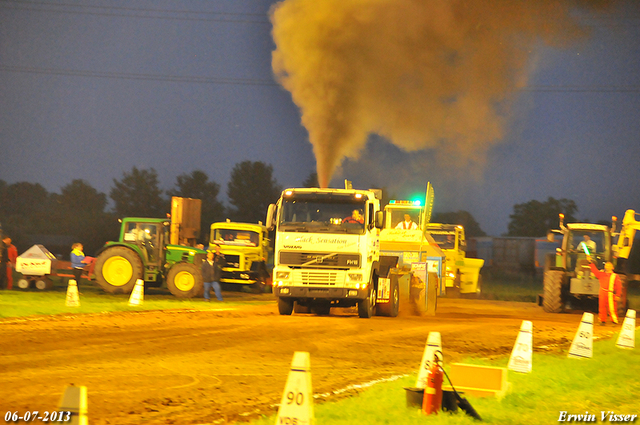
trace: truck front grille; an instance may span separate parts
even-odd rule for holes
[[[226,267],[233,268],[240,268],[240,259],[239,255],[225,255],[225,258],[227,263]]]
[[[324,267],[355,268],[360,267],[360,254],[347,254],[341,253],[334,255],[329,255],[330,253],[295,252],[289,251],[284,251],[280,253],[280,264],[294,267],[297,266],[301,266],[304,264],[309,267]]]
[[[311,271],[301,270],[295,273],[299,275],[299,279],[294,279],[305,285],[336,285],[338,278],[339,273],[337,272]]]

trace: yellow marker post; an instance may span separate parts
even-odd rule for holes
[[[88,425],[87,386],[76,386],[72,384],[72,385],[66,387],[59,404],[57,415],[62,415],[59,423],[63,423],[71,425]],[[55,422],[52,418],[52,423],[55,423],[59,420],[57,418]]]

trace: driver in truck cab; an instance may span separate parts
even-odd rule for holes
[[[396,229],[413,230],[418,229],[418,227],[416,223],[412,220],[410,215],[408,214],[404,214],[404,220],[399,223],[396,227]]]
[[[357,223],[362,224],[364,223],[364,219],[362,215],[358,209],[354,209],[352,212],[352,215],[346,218],[341,222],[344,223]]]

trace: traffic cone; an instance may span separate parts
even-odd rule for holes
[[[425,388],[427,383],[427,376],[435,357],[435,353],[438,351],[442,353],[441,337],[440,332],[429,332],[427,341],[421,362],[419,371],[415,387],[418,388]]]
[[[592,313],[584,313],[578,330],[574,338],[567,357],[574,358],[592,358],[593,344],[593,325],[594,317]]]
[[[76,281],[74,279],[70,279],[68,283],[68,287],[66,295],[66,300],[65,305],[68,307],[78,307],[80,306],[78,290]]]
[[[312,387],[310,365],[310,356],[308,352],[295,352],[279,408],[276,420],[276,425],[285,424],[290,424],[311,425],[315,424]]]
[[[635,333],[636,311],[634,310],[628,309],[618,338],[616,344],[617,347],[622,348],[633,349],[635,346]]]
[[[59,404],[58,413],[54,412],[58,416],[55,420],[51,418],[53,422],[57,421],[72,425],[88,425],[88,421],[87,390],[87,386],[76,386],[72,384],[66,387]]]
[[[527,373],[531,372],[532,368],[532,321],[523,321],[521,325],[520,330],[510,357],[508,365],[508,369],[518,372]]]
[[[144,292],[144,283],[142,279],[137,279],[136,283],[130,297],[128,305],[131,306],[140,306],[143,304]]]

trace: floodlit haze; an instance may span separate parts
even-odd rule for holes
[[[0,11],[0,179],[10,183],[25,181],[39,183],[52,193],[79,177],[104,193],[132,167],[157,169],[163,189],[173,188],[176,176],[199,168],[221,185],[223,197],[232,166],[245,159],[273,164],[276,180],[284,187],[299,186],[318,164],[319,178],[338,188],[346,177],[357,187],[385,187],[394,198],[405,198],[423,191],[427,180],[435,186],[435,211],[468,210],[489,235],[505,233],[514,204],[551,197],[575,200],[579,219],[602,220],[640,207],[640,2],[626,1],[604,9],[599,1],[550,1],[507,3],[490,1],[326,0],[287,0],[281,3],[260,0],[70,1],[60,2],[1,0]]]

